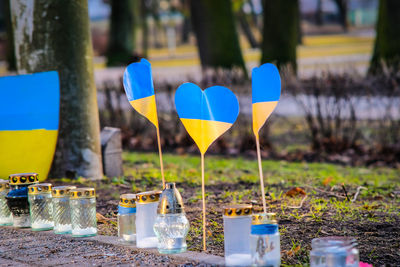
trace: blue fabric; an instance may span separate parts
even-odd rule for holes
[[[60,90],[58,74],[55,70],[49,72],[45,72],[32,74],[3,77],[0,78],[0,131],[9,130],[9,131],[20,130],[33,130],[37,129],[58,130],[59,118]]]
[[[9,192],[7,195],[9,197],[27,197],[28,193],[28,189],[27,187],[23,187],[23,188],[11,190]]]
[[[280,99],[281,91],[281,81],[280,77],[279,72],[275,65],[268,63],[266,63],[257,68],[252,69],[252,103],[266,102],[277,101]]]
[[[134,208],[130,208],[119,206],[118,207],[118,214],[122,215],[125,214],[129,214],[136,213],[136,207]]]
[[[224,122],[233,124],[235,122],[239,112],[239,106],[238,101],[234,93],[226,87],[220,86],[212,86],[203,91],[202,89],[195,84],[191,83],[183,83],[177,90],[175,94],[175,104],[179,117],[185,119],[196,119],[203,120]]]
[[[276,224],[261,224],[259,225],[252,225],[251,228],[251,234],[258,235],[274,234],[278,232],[278,225]]]
[[[140,62],[133,63],[128,65],[124,73],[123,82],[125,91],[129,101],[136,100],[154,95],[154,87],[150,62],[143,58]]]

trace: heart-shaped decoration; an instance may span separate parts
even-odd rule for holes
[[[257,137],[259,131],[262,127],[277,105],[280,98],[281,92],[281,81],[280,77],[279,72],[275,65],[268,63],[266,63],[257,68],[252,69],[252,102],[253,124],[253,132]]]
[[[177,112],[186,130],[193,139],[199,148],[201,153],[204,155],[208,148],[214,141],[231,127],[236,120],[239,112],[239,106],[238,101],[234,93],[226,87],[220,86],[213,86],[203,91],[200,87],[192,83],[183,83],[177,90],[175,94],[175,104]]]

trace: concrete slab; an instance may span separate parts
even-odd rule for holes
[[[119,266],[129,265],[140,266],[220,266],[224,265],[224,258],[204,253],[192,252],[187,252],[179,254],[167,255],[159,254],[156,249],[142,249],[130,244],[126,244],[120,241],[117,237],[111,236],[99,236],[84,238],[74,238],[68,235],[55,235],[52,231],[40,232],[33,232],[29,229],[17,229],[10,227],[0,227],[0,236],[3,238],[0,243],[0,266],[52,266],[57,265],[80,266],[96,265]]]

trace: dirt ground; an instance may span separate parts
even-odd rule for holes
[[[379,197],[378,207],[363,202],[348,204],[343,200],[345,193],[339,190],[335,191],[327,191],[310,189],[306,188],[307,196],[301,208],[289,208],[293,205],[298,207],[305,196],[301,194],[291,197],[282,197],[277,199],[271,196],[267,196],[267,204],[270,212],[276,212],[279,219],[281,238],[282,262],[287,265],[306,264],[311,246],[311,240],[316,237],[333,236],[352,236],[357,240],[361,261],[370,263],[376,266],[400,266],[400,211],[393,197]],[[262,207],[256,204],[259,197],[257,184],[243,183],[234,185],[222,183],[214,186],[206,186],[208,211],[207,216],[207,253],[224,256],[223,233],[223,221],[222,216],[223,206],[233,202],[244,203],[252,203],[255,211],[261,211]],[[125,184],[107,184],[100,182],[97,187],[97,211],[107,219],[100,218],[98,227],[100,235],[117,235],[116,218],[118,200],[114,195],[131,192],[131,188]],[[185,211],[192,226],[188,238],[188,250],[201,251],[202,239],[201,203],[198,189],[187,183],[177,183],[185,203]],[[380,212],[379,206],[390,205],[390,201],[394,203],[394,212]],[[335,205],[336,208],[327,208],[320,211],[315,209],[322,204]],[[248,192],[241,196],[233,196],[226,192],[235,192]],[[348,194],[354,194],[357,188],[347,188]],[[285,192],[290,189],[280,185],[275,185]]]

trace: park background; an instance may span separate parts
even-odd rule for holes
[[[156,133],[153,127],[130,107],[122,86],[122,76],[125,66],[144,57],[151,61],[158,107],[162,146],[165,153],[166,179],[175,182],[182,191],[191,225],[188,249],[201,251],[200,179],[198,150],[177,117],[173,102],[175,89],[183,82],[194,82],[204,89],[215,84],[227,86],[238,96],[241,110],[236,124],[211,146],[206,161],[206,182],[209,225],[208,253],[223,255],[222,203],[250,203],[259,208],[260,202],[254,138],[251,129],[251,69],[265,62],[275,63],[280,69],[282,80],[282,96],[277,108],[261,132],[262,153],[269,209],[278,213],[282,238],[283,261],[286,265],[307,263],[311,238],[329,235],[353,235],[359,242],[362,260],[378,265],[399,263],[400,239],[400,186],[400,71],[400,3],[395,0],[297,0],[278,1],[244,0],[191,0],[105,0],[73,1],[75,6],[66,1],[50,2],[51,9],[42,1],[37,1],[33,10],[10,10],[9,1],[2,0],[0,8],[0,72],[2,76],[58,69],[61,79],[61,115],[59,140],[49,180],[56,183],[93,184],[98,191],[99,226],[103,234],[116,234],[115,215],[119,194],[160,188],[160,180]],[[124,175],[120,177],[102,177],[101,164],[90,164],[101,157],[99,131],[106,126],[121,128],[124,165]],[[21,34],[19,17],[28,13],[34,26],[30,34]],[[89,147],[93,153],[92,159],[85,163],[80,151]],[[62,22],[49,25],[50,19],[58,16]],[[78,81],[71,79],[73,71],[79,73]],[[49,51],[41,51],[43,44],[50,44]],[[35,34],[47,40],[32,38]]]

